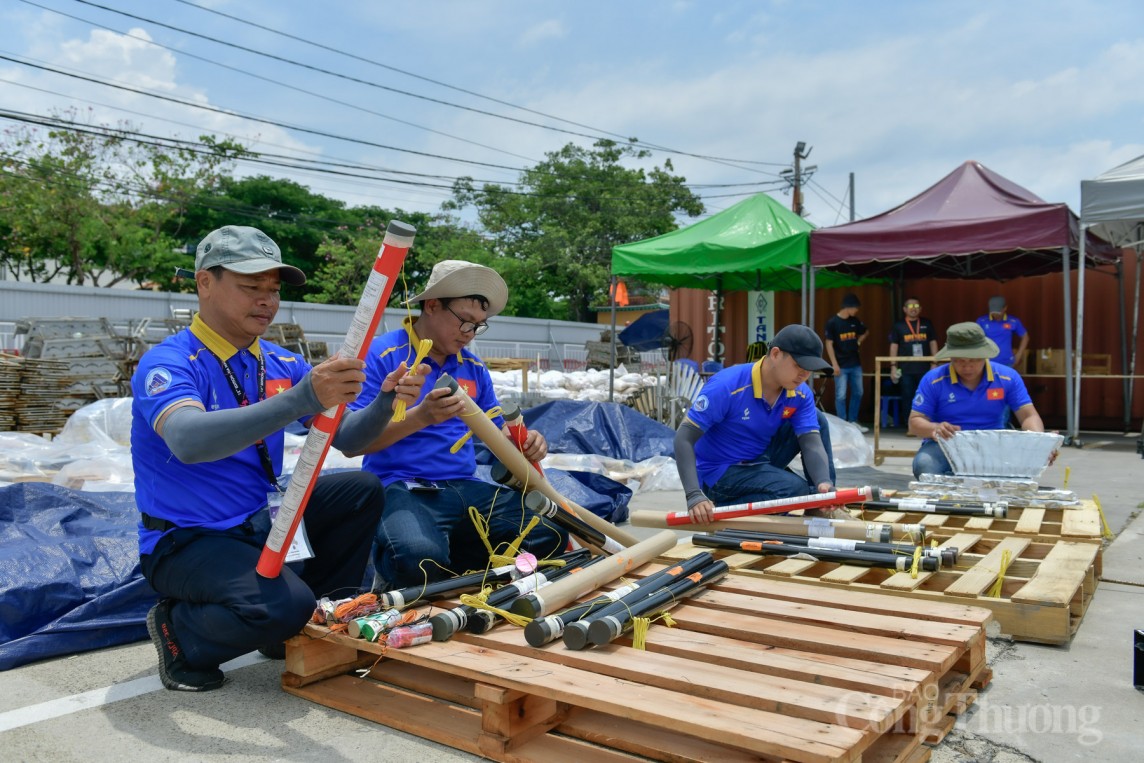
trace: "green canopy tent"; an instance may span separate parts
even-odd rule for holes
[[[760,193],[692,225],[652,238],[612,247],[612,284],[620,277],[629,277],[666,286],[704,289],[722,294],[727,291],[745,290],[802,291],[802,323],[813,315],[815,279],[809,260],[809,235],[814,226],[766,194]],[[851,276],[822,272],[818,286],[825,288],[852,285],[861,281]],[[613,303],[613,337],[615,333],[615,312]]]

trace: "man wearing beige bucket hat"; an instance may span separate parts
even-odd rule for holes
[[[913,472],[916,478],[922,474],[950,474],[953,470],[936,440],[949,438],[959,430],[1001,429],[1005,427],[1008,410],[1012,409],[1023,431],[1044,432],[1044,425],[1033,404],[1023,381],[1014,369],[990,360],[1000,352],[996,343],[989,339],[977,322],[952,324],[947,332],[947,342],[935,357],[949,362],[929,371],[920,381],[908,422],[909,432],[924,439],[913,461]]]
[[[373,339],[367,358],[365,386],[351,408],[367,406],[380,389],[374,384],[403,362],[411,365],[423,339],[433,343],[425,362],[431,369],[416,405],[410,407],[404,421],[393,421],[364,451],[363,469],[378,475],[386,487],[386,509],[375,538],[375,591],[421,584],[473,569],[486,569],[489,555],[468,513],[473,505],[487,521],[489,543],[499,552],[522,532],[533,515],[522,506],[520,495],[477,479],[475,451],[469,429],[460,416],[465,406],[462,396],[434,386],[443,373],[450,375],[482,411],[499,406],[488,369],[467,346],[488,327],[487,320],[503,311],[508,299],[508,288],[496,270],[462,260],[445,260],[434,266],[425,289],[406,302],[420,307],[420,315],[407,317],[400,328]],[[527,534],[520,548],[542,559],[565,549],[567,534],[545,519]],[[539,432],[530,431],[524,446],[525,457],[538,462],[547,454],[547,444]],[[497,416],[493,421],[504,429],[503,419]]]

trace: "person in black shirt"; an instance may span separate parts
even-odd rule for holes
[[[859,297],[851,293],[844,296],[840,311],[828,320],[825,327],[825,347],[834,371],[836,415],[846,421],[854,423],[864,432],[869,431],[866,427],[856,424],[863,394],[862,368],[858,349],[868,334],[868,328],[856,317],[860,307]]]
[[[895,357],[915,357],[934,356],[938,350],[935,328],[930,320],[921,316],[921,307],[919,299],[910,297],[906,299],[903,307],[904,319],[893,324],[890,335],[890,356]],[[917,388],[921,379],[931,368],[936,367],[936,362],[904,361],[891,363],[891,378],[900,384],[900,394],[903,410],[903,419],[908,420]]]

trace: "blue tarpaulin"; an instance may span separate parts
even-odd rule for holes
[[[137,531],[138,514],[133,492],[83,492],[49,484],[29,482],[0,488],[0,671],[41,659],[133,642],[146,638],[145,616],[158,597],[139,573]],[[526,424],[544,433],[553,452],[592,453],[636,461],[671,452],[671,430],[623,405],[559,401],[525,411]],[[569,500],[615,523],[627,520],[631,490],[599,474],[546,469],[546,475],[554,488]],[[480,466],[477,475],[488,480],[488,466]],[[491,463],[486,448],[480,463]]]

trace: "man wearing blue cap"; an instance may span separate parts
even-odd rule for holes
[[[831,365],[822,358],[823,343],[812,329],[801,325],[788,325],[776,334],[765,357],[753,363],[739,364],[714,374],[704,385],[674,437],[675,456],[690,515],[695,524],[712,521],[714,506],[809,495],[833,490],[836,478],[826,417],[817,410],[808,381],[813,371],[829,371]],[[786,467],[800,452],[806,477],[800,477]]]
[[[353,472],[320,477],[313,487],[303,521],[312,555],[286,566],[276,578],[260,578],[255,569],[283,491],[280,486],[285,426],[356,398],[366,380],[361,359],[334,357],[313,368],[300,356],[260,339],[278,312],[280,283],[305,284],[304,272],[282,262],[279,247],[264,232],[248,226],[226,226],[209,233],[198,246],[194,276],[200,307],[190,326],[144,354],[133,377],[131,448],[138,506],[140,562],[143,575],[162,598],[149,612],[146,625],[159,656],[159,676],[169,690],[204,691],[221,687],[225,679],[218,665],[255,649],[281,658],[284,639],[298,633],[313,613],[318,595],[351,596],[360,590],[373,532],[384,507],[381,484],[371,473]],[[375,404],[343,418],[332,444],[344,450],[362,445],[388,424],[395,399],[414,401],[424,380],[400,367],[379,384],[384,391]]]

